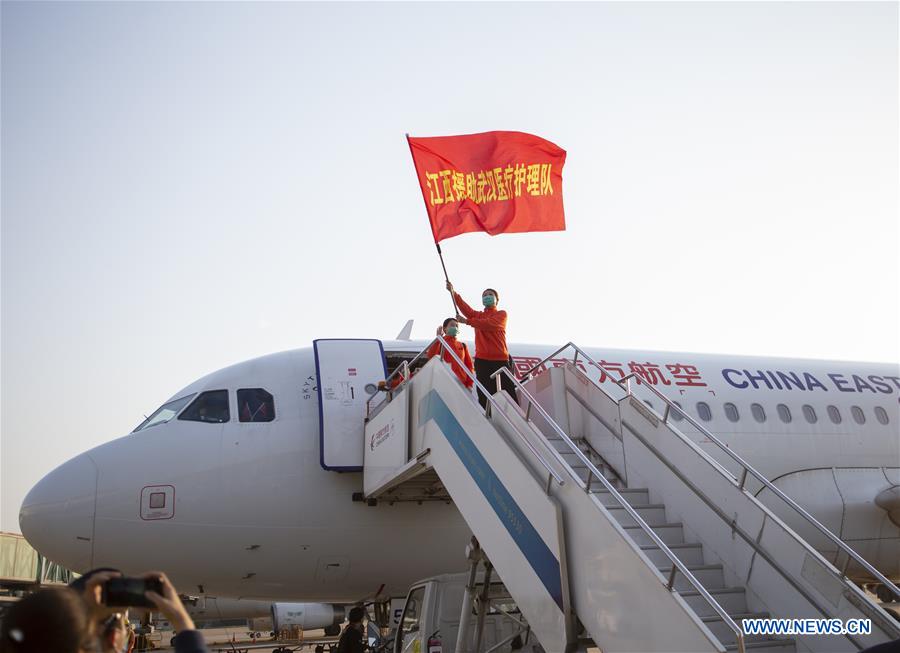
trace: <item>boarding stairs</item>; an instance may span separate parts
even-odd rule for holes
[[[900,597],[897,588],[729,449],[739,471],[736,475],[702,450],[669,419],[673,411],[724,448],[717,438],[656,390],[660,413],[636,397],[629,376],[608,389],[592,381],[576,363],[554,368],[521,380],[502,368],[518,387],[518,402],[499,390],[488,398],[487,410],[481,408],[448,367],[436,357],[392,391],[383,403],[368,407],[363,495],[371,502],[427,496],[454,502],[546,652],[557,653],[580,650],[588,643],[607,653],[622,651],[749,651],[773,653],[855,651],[900,638],[899,626],[844,574],[851,561],[864,567]],[[872,620],[870,634],[769,636],[742,634],[741,621],[756,617]],[[789,528],[748,490],[748,478],[773,490],[833,541],[847,560],[839,570]],[[601,367],[576,345],[568,344],[582,364]],[[439,337],[436,341],[455,358],[455,354]],[[458,642],[458,652],[472,650]]]

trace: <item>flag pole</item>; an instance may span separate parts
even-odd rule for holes
[[[439,257],[446,282],[450,283],[449,278],[443,257],[441,247],[434,232],[434,228],[429,216],[429,224],[431,228],[436,247]],[[409,133],[405,133],[405,134],[416,171],[418,177],[418,170],[412,148]],[[449,294],[450,293],[455,315],[459,315],[459,312],[453,292],[448,289]],[[426,211],[426,215],[429,215],[427,203],[423,194],[423,202],[425,205]]]
[[[440,244],[436,242],[436,246],[439,257],[445,277],[445,279],[449,284],[449,279],[443,257],[441,249]],[[454,293],[448,289],[449,294],[450,293],[455,313],[455,315],[459,315],[459,310],[456,303]]]

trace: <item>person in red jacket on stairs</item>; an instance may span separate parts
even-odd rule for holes
[[[442,326],[437,328],[437,335],[442,337],[453,349],[455,353],[463,363],[469,372],[474,373],[473,361],[466,344],[457,340],[459,325],[456,318],[451,317],[444,320]],[[453,371],[466,388],[471,388],[474,384],[473,380],[466,372],[437,341],[427,352],[428,358],[441,354],[441,361],[450,364]]]
[[[505,366],[512,371],[506,339],[507,311],[497,309],[499,295],[496,290],[489,288],[485,289],[482,294],[483,311],[474,310],[454,289],[451,282],[447,281],[446,287],[452,293],[458,309],[461,314],[457,319],[473,327],[475,331],[475,353],[474,368],[479,383],[491,393],[495,392],[496,382],[490,375]],[[517,401],[515,383],[503,374],[501,380],[502,388]],[[478,393],[480,405],[485,408],[487,399],[479,389]]]

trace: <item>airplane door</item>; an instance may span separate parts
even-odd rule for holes
[[[365,405],[369,396],[365,390],[365,386],[385,379],[387,375],[384,352],[380,341],[372,339],[320,339],[313,342],[319,391],[318,395],[320,427],[320,463],[324,469],[335,471],[361,471],[363,467]]]

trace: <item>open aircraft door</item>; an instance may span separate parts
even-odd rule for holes
[[[320,463],[324,469],[335,471],[363,471],[365,401],[371,396],[365,391],[368,384],[376,385],[387,377],[384,351],[380,341],[372,339],[322,339],[313,341],[319,392],[320,448]]]

